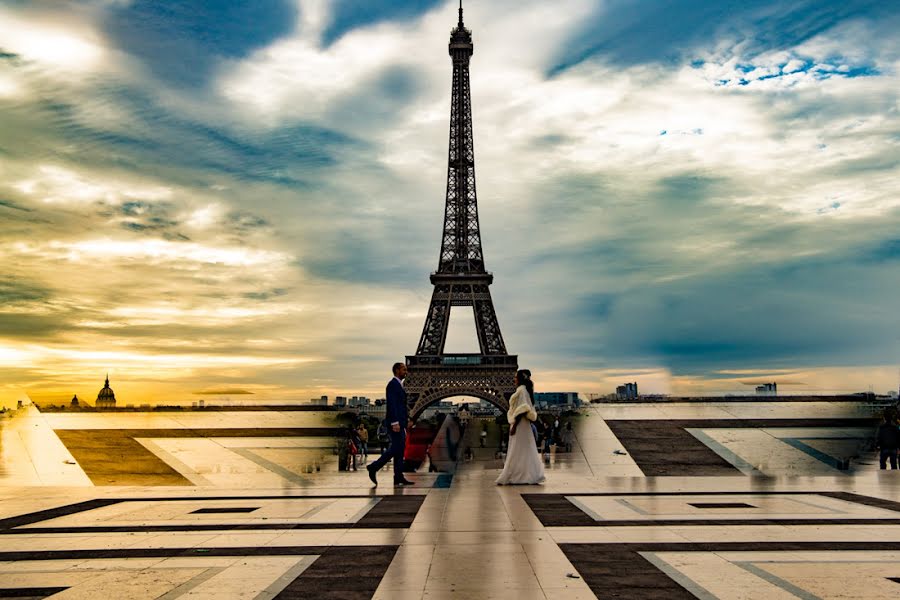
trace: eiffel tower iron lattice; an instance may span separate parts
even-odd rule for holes
[[[508,406],[508,395],[514,391],[514,376],[517,369],[517,356],[507,354],[489,289],[494,276],[485,269],[479,224],[475,180],[473,130],[469,70],[473,47],[471,32],[464,27],[462,6],[460,2],[458,25],[451,32],[449,47],[453,68],[447,187],[443,232],[438,270],[429,277],[434,287],[431,301],[416,354],[406,357],[409,373],[405,383],[412,418],[416,419],[428,405],[451,396],[471,396],[483,399],[505,410]],[[472,306],[479,348],[479,354],[449,354],[444,352],[451,309],[460,306]]]

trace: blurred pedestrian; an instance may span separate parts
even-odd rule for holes
[[[900,429],[898,426],[896,413],[893,409],[889,408],[884,411],[882,422],[878,429],[876,441],[876,448],[879,452],[879,459],[880,469],[885,470],[889,460],[892,470],[898,469],[898,448],[900,448]]]

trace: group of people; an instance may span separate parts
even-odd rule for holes
[[[537,433],[537,447],[542,449],[543,453],[549,453],[551,446],[555,445],[558,451],[571,452],[574,439],[574,434],[571,422],[566,422],[563,426],[557,416],[552,422],[548,419],[539,420],[535,422]]]
[[[510,441],[503,470],[496,481],[497,485],[518,484],[537,484],[545,481],[544,466],[539,453],[537,415],[534,404],[534,388],[530,370],[518,370],[515,377],[516,390],[510,398],[507,419],[510,426],[509,435]],[[386,388],[386,415],[384,422],[391,443],[376,461],[366,466],[370,480],[378,486],[377,472],[392,459],[394,463],[393,481],[395,486],[406,486],[415,484],[404,477],[403,460],[406,445],[407,431],[413,424],[408,415],[406,391],[403,386],[403,381],[408,373],[408,367],[399,361],[392,366],[393,376]],[[544,434],[542,438],[548,445],[563,434],[557,419],[554,427],[543,423]],[[566,429],[571,432],[571,423]]]
[[[362,456],[365,461],[368,451],[369,432],[364,423],[360,422],[358,426],[348,425],[346,429],[346,434],[341,442],[344,446],[343,451],[338,453],[341,458],[340,470],[357,471],[357,457]]]

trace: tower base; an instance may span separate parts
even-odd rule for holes
[[[404,384],[407,395],[410,418],[415,421],[428,406],[446,398],[457,396],[470,396],[485,400],[504,411],[508,410],[508,398],[515,390],[515,374],[518,369],[517,356],[505,355],[445,354],[433,356],[414,355],[406,357],[409,371]]]

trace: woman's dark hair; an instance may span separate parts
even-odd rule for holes
[[[531,374],[530,370],[525,369],[517,371],[516,375],[519,385],[524,385],[528,392],[533,405],[534,403],[534,387],[533,383],[531,379]]]

